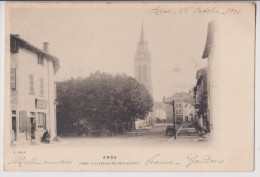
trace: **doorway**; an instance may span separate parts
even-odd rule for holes
[[[35,139],[35,134],[36,126],[36,122],[34,117],[32,117],[30,118],[31,130],[31,139]]]
[[[13,136],[14,139],[12,140],[16,141],[17,139],[17,132],[16,121],[16,117],[12,117],[12,129],[14,133],[14,138]]]

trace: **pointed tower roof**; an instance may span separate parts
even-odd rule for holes
[[[148,44],[146,40],[145,41],[144,32],[143,18],[142,20],[142,24],[141,28],[140,41],[138,43],[137,50],[136,54],[137,52],[137,56],[142,53],[143,54],[148,54],[150,55],[150,53],[148,48]]]
[[[143,24],[143,20],[142,18],[142,23],[141,32],[140,39],[140,43],[144,43],[145,42],[144,35]]]

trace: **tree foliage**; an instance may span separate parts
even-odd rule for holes
[[[73,131],[73,125],[76,121],[78,127],[81,121],[82,121],[98,125],[97,129],[102,127],[112,131],[117,129],[117,123],[128,122],[132,122],[138,118],[143,119],[152,111],[153,101],[151,96],[146,88],[135,79],[124,74],[114,76],[110,74],[97,72],[86,78],[72,78],[66,81],[60,82],[57,83],[57,100],[58,104],[57,109],[58,131],[69,130]]]

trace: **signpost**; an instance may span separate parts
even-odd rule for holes
[[[175,140],[177,137],[176,125],[175,114],[175,105],[174,100],[171,102],[167,102],[165,101],[166,99],[164,96],[163,101],[165,104],[169,104],[173,106],[173,125],[174,131],[173,129],[174,133],[173,131],[174,137]]]

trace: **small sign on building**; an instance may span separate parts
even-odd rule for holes
[[[35,99],[35,107],[39,109],[46,109],[47,107],[47,101],[43,100]]]

